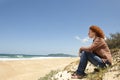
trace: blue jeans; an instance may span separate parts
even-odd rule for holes
[[[104,68],[106,66],[104,62],[103,62],[101,58],[94,53],[86,52],[87,51],[82,51],[80,58],[80,62],[78,68],[76,72],[77,72],[77,74],[81,75],[85,75],[85,72],[84,72],[86,68],[88,61],[92,63],[92,64],[101,68]]]

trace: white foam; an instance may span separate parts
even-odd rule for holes
[[[5,61],[18,60],[30,60],[43,59],[49,59],[62,58],[71,58],[69,57],[34,57],[32,58],[0,58],[0,61]]]

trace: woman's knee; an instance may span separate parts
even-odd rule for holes
[[[86,51],[83,51],[79,54],[81,54],[80,57],[82,56],[86,56],[87,55]]]
[[[83,54],[87,56],[90,56],[91,55],[90,52],[84,51],[82,51],[81,54]]]
[[[87,52],[83,50],[81,53],[87,53]]]

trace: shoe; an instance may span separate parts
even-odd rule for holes
[[[77,74],[77,72],[74,72],[70,75],[73,76]]]
[[[78,72],[73,72],[75,73],[71,74],[71,78],[74,79],[81,79],[87,76],[87,74],[85,73],[82,75],[76,73]]]
[[[77,75],[71,76],[72,79],[81,79],[85,77],[83,75],[79,75],[75,74]]]

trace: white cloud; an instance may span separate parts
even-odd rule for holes
[[[76,41],[77,40],[81,40],[79,36],[75,36]]]
[[[85,43],[89,42],[90,39],[88,38],[90,37],[80,38],[80,36],[75,36],[75,39],[81,41],[83,43]]]
[[[83,41],[84,43],[89,41],[89,39],[90,38],[86,37],[82,39],[82,43]]]

